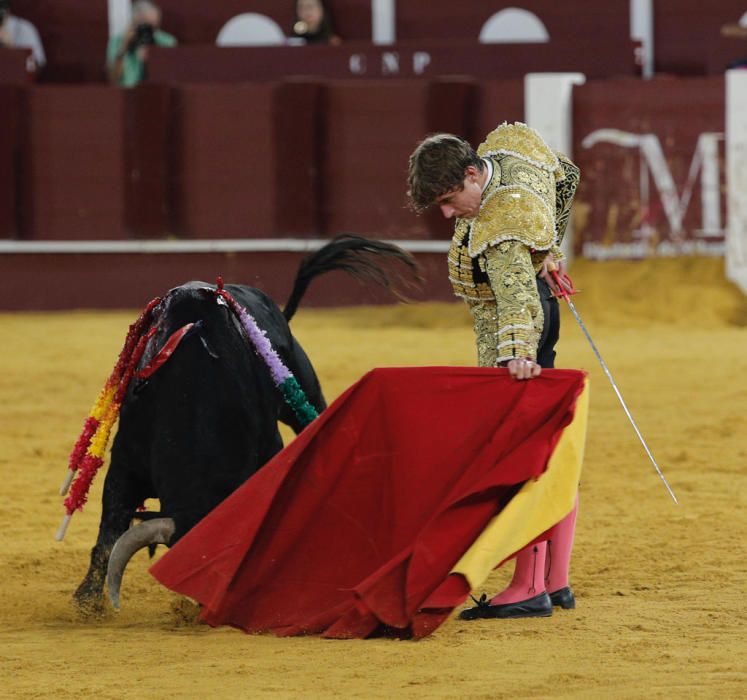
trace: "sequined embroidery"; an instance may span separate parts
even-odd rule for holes
[[[555,173],[560,169],[560,164],[557,156],[547,145],[540,135],[532,128],[521,122],[510,124],[504,122],[488,135],[477,150],[479,156],[513,155],[522,158],[536,167]]]
[[[562,258],[559,248],[569,218],[572,201],[579,179],[579,169],[565,156],[551,152],[536,132],[519,123],[512,125],[504,124],[489,135],[478,151],[479,155],[489,156],[494,170],[493,176],[483,196],[480,212],[474,220],[457,220],[448,257],[449,277],[456,295],[465,299],[473,316],[480,366],[494,366],[517,357],[535,358],[543,323],[543,316],[536,285],[536,276],[549,250],[557,260]]]
[[[564,177],[557,182],[556,187],[556,232],[557,246],[562,242],[570,216],[573,199],[580,180],[580,170],[568,157],[563,154],[559,153],[558,156],[564,171]]]

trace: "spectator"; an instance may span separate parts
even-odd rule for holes
[[[731,38],[738,38],[747,39],[747,13],[745,13],[739,21],[738,23],[732,23],[721,26],[721,34],[726,37]],[[727,69],[732,69],[736,68],[747,69],[747,57],[733,60],[727,67]]]
[[[46,58],[42,43],[37,30],[31,22],[12,15],[10,0],[0,0],[0,46],[10,48],[23,48],[32,50],[32,69],[38,71],[46,65]]]
[[[721,32],[723,36],[734,38],[747,38],[747,14],[746,12],[737,23],[732,23],[726,24],[721,27]]]
[[[107,66],[110,83],[130,88],[138,84],[146,77],[148,56],[151,46],[168,47],[176,46],[177,40],[171,35],[160,29],[161,11],[158,6],[147,0],[139,0],[133,4],[131,21],[126,31],[110,38],[107,50]]]
[[[341,41],[340,37],[335,34],[329,10],[323,0],[295,0],[295,14],[291,37],[302,39],[309,44],[324,44],[339,45]]]

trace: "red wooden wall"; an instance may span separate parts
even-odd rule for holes
[[[190,280],[214,282],[219,274],[228,283],[248,284],[261,289],[282,305],[289,296],[299,263],[306,254],[295,252],[266,252],[199,253],[124,253],[108,254],[86,253],[19,253],[0,256],[0,310],[51,310],[81,308],[142,309],[148,301],[173,287]],[[363,285],[342,272],[333,272],[314,280],[303,300],[303,307],[387,303],[395,300],[392,294],[372,284]],[[416,256],[425,282],[421,290],[410,290],[410,299],[456,301],[446,274],[444,253],[422,253]]]
[[[398,42],[475,42],[483,23],[496,12],[507,7],[520,7],[536,13],[547,27],[552,43],[560,47],[582,43],[600,48],[616,45],[627,47],[630,33],[629,0],[557,2],[553,0],[463,0],[456,6],[453,0],[396,0],[396,34]],[[720,73],[731,60],[747,55],[746,41],[720,37],[720,25],[737,21],[747,8],[742,0],[722,0],[706,4],[699,0],[655,0],[654,5],[656,71],[688,75]],[[49,63],[39,78],[45,82],[100,82],[105,80],[104,64],[108,33],[108,8],[105,0],[14,0],[14,13],[32,21],[39,30]],[[290,30],[293,0],[160,0],[164,15],[163,28],[176,36],[182,46],[214,44],[218,31],[229,18],[244,12],[258,12],[274,18],[285,32]],[[370,41],[372,29],[370,0],[330,0],[331,9],[340,35],[348,42]]]
[[[108,3],[104,0],[13,0],[13,10],[16,15],[32,22],[39,32],[47,58],[47,65],[41,75],[44,81],[71,83],[76,82],[104,81],[106,52],[109,32],[108,19]]]
[[[22,146],[24,135],[23,121],[22,96],[20,89],[14,86],[0,85],[0,113],[3,119],[3,126],[0,130],[0,238],[9,237],[16,237],[20,234],[19,217],[20,207],[18,201],[20,194],[19,180],[22,172]]]
[[[684,75],[720,74],[732,60],[747,57],[747,40],[723,38],[719,32],[722,25],[737,22],[747,10],[747,4],[741,0],[719,0],[715,2],[705,3],[700,0],[654,0],[654,46],[656,71]]]
[[[273,157],[272,85],[243,85],[239,86],[190,86],[177,91],[174,125],[176,136],[173,178],[177,197],[174,208],[175,220],[174,232],[181,236],[198,238],[213,237],[226,238],[262,235],[274,230],[273,222],[277,193],[272,175],[275,164]]]
[[[574,205],[574,237],[577,253],[592,257],[642,257],[653,254],[694,253],[718,254],[722,252],[725,217],[725,173],[723,139],[713,136],[718,149],[717,160],[710,162],[718,171],[713,196],[722,229],[704,230],[703,170],[692,170],[699,138],[703,134],[723,134],[725,125],[724,78],[660,79],[649,81],[593,81],[574,89],[574,159],[582,170],[582,178]],[[651,167],[663,174],[670,173],[673,192],[684,215],[682,231],[675,230],[662,202],[663,178],[657,183]],[[654,164],[636,144],[623,145],[626,135],[633,138],[643,135],[650,136],[649,153],[659,152],[663,159]],[[689,180],[693,194],[687,204],[683,197]],[[594,133],[601,138],[593,146],[588,139]],[[599,134],[602,129],[617,131]]]
[[[0,137],[0,234],[1,238],[66,240],[177,236],[185,239],[328,236],[344,230],[391,238],[448,238],[451,227],[437,215],[416,218],[405,206],[406,161],[416,142],[429,132],[445,130],[459,133],[476,143],[500,121],[523,119],[523,81],[477,81],[463,78],[429,81],[291,81],[283,83],[224,85],[142,86],[129,92],[102,87],[6,87],[0,90],[0,105],[8,119]],[[634,135],[654,134],[680,199],[688,180],[700,134],[724,132],[724,87],[722,77],[695,79],[591,81],[574,91],[574,152],[584,174],[579,194],[577,241],[631,242],[642,221],[656,228],[659,242],[673,236],[655,181],[640,170],[650,168],[640,148],[626,148],[606,140],[590,147],[584,139],[599,129],[614,129]],[[702,172],[696,172],[685,217],[685,239],[694,239],[702,225]],[[642,205],[642,177],[649,179],[649,206]],[[720,161],[716,165],[723,179],[723,151],[719,144]]]
[[[46,82],[103,82],[107,78],[104,69],[109,31],[107,2],[103,0],[13,0],[14,14],[32,21],[39,33],[47,55],[47,66],[39,78]],[[257,12],[273,18],[286,33],[290,31],[293,15],[293,0],[157,0],[163,12],[162,28],[174,35],[182,45],[197,44],[214,44],[218,33],[224,24],[235,15],[247,12]],[[347,40],[371,40],[371,11],[370,0],[331,0],[329,4],[339,34]]]
[[[500,78],[522,78],[527,72],[580,72],[592,78],[631,75],[636,75],[633,46],[629,40],[610,42],[598,37],[588,37],[578,41],[537,44],[479,44],[475,42],[410,42],[384,46],[348,42],[342,46],[276,47],[221,47],[198,45],[152,49],[149,62],[149,83],[199,83],[277,81],[292,76],[303,76],[327,79],[432,79],[445,76],[470,76],[484,80]]]
[[[450,40],[477,40],[482,26],[493,15],[503,9],[517,7],[533,12],[542,20],[550,35],[550,39],[568,42],[589,37],[602,37],[606,41],[626,40],[630,37],[629,0],[577,0],[573,2],[560,2],[553,0],[461,0],[457,3],[452,0],[396,0],[396,33],[398,41],[433,39]]]
[[[212,0],[208,3],[204,0],[159,0],[158,4],[163,10],[163,28],[176,36],[183,44],[213,44],[222,26],[231,18],[242,13],[253,12],[265,15],[276,21],[286,34],[290,33],[293,17],[293,0]],[[345,40],[369,40],[371,36],[371,0],[330,0],[328,4],[336,31]]]
[[[124,176],[123,105],[124,93],[104,86],[56,86],[25,90],[26,108],[23,113],[25,124],[25,137],[22,154],[21,197],[23,232],[33,238],[66,239],[118,239],[124,236]]]
[[[0,89],[0,102],[10,119],[0,139],[0,192],[6,205],[0,218],[0,237],[24,239],[106,239],[177,236],[186,239],[284,236],[311,237],[332,235],[342,230],[395,238],[448,238],[450,226],[437,216],[418,218],[407,209],[405,198],[406,160],[417,142],[431,131],[452,131],[477,141],[501,120],[523,118],[522,81],[480,82],[464,79],[428,81],[340,81],[321,84],[302,80],[279,83],[224,85],[143,86],[129,91],[99,86],[76,87],[44,86]]]

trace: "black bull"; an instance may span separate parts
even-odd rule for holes
[[[155,322],[159,325],[139,365],[144,366],[175,331],[192,322],[195,330],[180,343],[171,358],[146,380],[132,380],[124,398],[103,491],[101,523],[88,572],[73,597],[82,607],[101,608],[106,570],[110,566],[110,596],[118,604],[118,587],[127,561],[138,548],[162,543],[172,545],[283,447],[277,423],[280,419],[297,433],[304,427],[276,389],[265,362],[249,345],[228,305],[216,301],[215,286],[192,281],[170,291],[162,301]],[[311,280],[322,273],[336,268],[390,286],[388,275],[369,258],[373,255],[394,258],[415,270],[413,258],[394,246],[353,236],[341,236],[301,263],[293,290],[283,313],[267,294],[248,286],[228,285],[224,288],[252,315],[284,363],[295,376],[311,404],[320,413],[326,405],[317,376],[307,356],[287,325]],[[160,499],[159,521],[136,510],[148,498]],[[134,518],[147,521],[128,531]],[[115,544],[125,552],[110,558]]]

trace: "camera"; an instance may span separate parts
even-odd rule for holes
[[[137,25],[134,36],[129,45],[129,51],[134,51],[139,47],[153,45],[155,42],[155,27],[151,24],[144,23]]]

